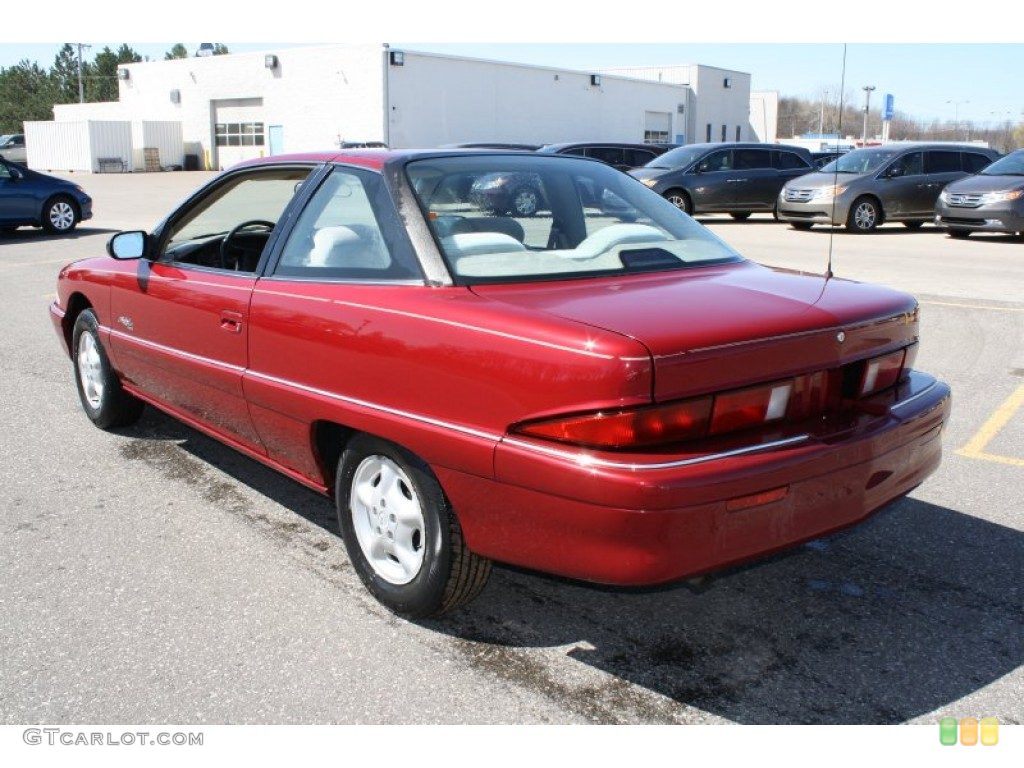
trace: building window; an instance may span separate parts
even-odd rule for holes
[[[645,130],[644,135],[644,143],[669,143],[670,132],[666,131],[650,130]]]
[[[706,141],[711,143],[712,139],[712,124],[708,123],[706,127]]]
[[[215,128],[215,146],[264,146],[265,141],[264,124],[260,123],[216,123]]]
[[[741,139],[741,126],[737,125],[736,127],[735,136],[735,141],[740,143]]]
[[[721,127],[721,141],[724,142],[727,140],[727,127],[724,123]]]

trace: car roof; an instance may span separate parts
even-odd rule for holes
[[[850,151],[867,150],[888,150],[893,151],[912,150],[917,151],[928,150],[973,151],[998,155],[997,151],[987,147],[969,144],[914,142],[901,142],[897,143],[882,144],[858,148]]]
[[[676,146],[672,144],[651,144],[635,142],[627,142],[609,141],[605,142],[597,141],[587,141],[585,142],[564,142],[548,144],[543,146],[540,151],[546,153],[556,153],[564,149],[573,148],[603,147],[648,150],[659,150],[663,152]]]

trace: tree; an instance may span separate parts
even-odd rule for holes
[[[230,52],[227,46],[221,43],[214,43],[213,55],[225,55],[230,53]]]
[[[78,101],[78,66],[77,53],[74,46],[66,42],[61,48],[55,58],[50,73],[56,93],[56,103],[73,103]]]
[[[176,43],[164,56],[164,60],[184,59],[189,57],[187,48],[181,43]]]
[[[37,63],[23,60],[16,65],[6,68],[0,68],[0,133],[19,133],[23,131],[22,123],[27,120],[49,120],[53,118],[52,107],[56,100],[56,89],[50,73],[42,69]]]
[[[86,101],[90,102],[107,101],[115,101],[118,97],[118,82],[117,71],[120,64],[140,62],[143,57],[126,44],[122,44],[116,52],[105,46],[96,56],[86,69]]]

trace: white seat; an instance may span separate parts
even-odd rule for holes
[[[347,226],[328,226],[317,230],[313,237],[313,246],[307,258],[307,265],[316,267],[382,269],[386,268],[390,262],[389,258],[376,242],[369,241],[354,229]]]
[[[525,245],[510,235],[494,232],[467,232],[450,235],[442,239],[442,244],[447,255],[456,259],[485,254],[497,254],[515,252],[522,252],[526,250]]]

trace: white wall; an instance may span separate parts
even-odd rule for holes
[[[740,141],[757,141],[757,137],[750,134],[749,121],[751,75],[736,71],[696,64],[691,85],[694,89],[695,99],[693,140],[698,143],[706,141],[708,122],[712,125],[711,142],[721,141],[721,126],[727,126],[726,141],[736,141],[736,126],[740,127]],[[726,89],[724,82],[727,77],[731,86]]]
[[[777,141],[778,112],[779,96],[777,91],[750,92],[750,113],[749,120],[752,133],[758,141],[773,143]]]
[[[25,123],[27,163],[31,169],[45,171],[66,171],[99,172],[99,158],[118,158],[123,162],[126,170],[130,170],[132,162],[131,139],[131,124],[123,121],[39,121]]]
[[[485,141],[538,143],[593,140],[642,142],[644,137],[644,116],[646,111],[670,113],[675,121],[678,104],[685,100],[685,89],[675,85],[603,75],[601,86],[591,86],[589,73],[404,51],[405,65],[388,67],[390,146],[399,148],[436,146],[440,144]]]

